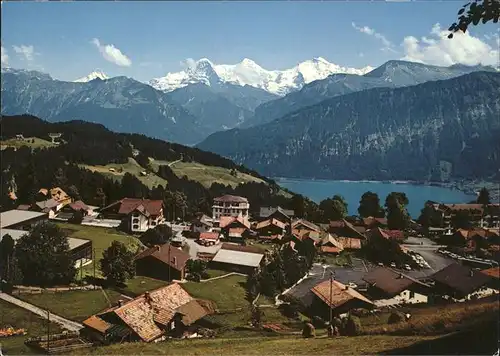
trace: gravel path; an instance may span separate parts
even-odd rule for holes
[[[0,293],[0,299],[1,299],[29,311],[34,313],[47,320],[48,315],[47,310],[38,307],[23,301],[5,293]],[[64,328],[70,331],[78,331],[84,327],[82,324],[69,320],[52,313],[50,313],[50,321],[54,322],[60,325]]]

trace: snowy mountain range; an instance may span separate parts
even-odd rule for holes
[[[148,83],[158,90],[169,92],[192,84],[201,83],[211,86],[217,83],[228,83],[242,86],[246,85],[262,89],[270,93],[282,96],[294,91],[300,90],[303,86],[316,80],[324,79],[329,76],[336,73],[342,73],[362,75],[372,71],[373,67],[368,66],[360,69],[343,67],[329,62],[323,58],[319,57],[299,63],[296,67],[284,70],[266,70],[250,59],[246,58],[239,63],[232,65],[216,65],[206,58],[191,63],[186,70],[174,73],[169,73],[163,77],[153,79]]]
[[[78,79],[73,82],[89,82],[96,79],[105,80],[110,78],[110,77],[100,70],[97,70],[90,73],[90,74],[84,77]]]

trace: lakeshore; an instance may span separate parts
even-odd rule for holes
[[[279,185],[292,191],[304,195],[316,202],[337,194],[343,195],[348,204],[349,214],[357,214],[357,210],[361,196],[365,191],[371,191],[378,194],[382,205],[384,204],[385,197],[392,191],[400,191],[405,193],[408,197],[410,202],[408,210],[412,218],[418,218],[420,211],[427,200],[431,200],[446,203],[466,203],[476,199],[475,189],[471,186],[460,186],[455,183],[427,182],[405,181],[374,181],[368,180],[360,181],[338,180],[310,179],[289,178],[278,177],[274,178]]]

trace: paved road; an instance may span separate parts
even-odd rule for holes
[[[10,303],[18,306],[22,308],[40,316],[46,320],[48,316],[47,311],[38,307],[23,301],[5,293],[0,293],[0,299],[1,299]],[[60,325],[64,328],[70,331],[78,331],[84,327],[82,324],[69,320],[52,313],[50,313],[50,321],[54,322]]]

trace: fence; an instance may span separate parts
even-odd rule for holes
[[[54,334],[47,336],[34,337],[28,338],[25,342],[26,345],[33,348],[49,354],[67,354],[75,350],[83,349],[91,347],[93,344],[81,338],[78,332],[65,332],[61,334]]]

